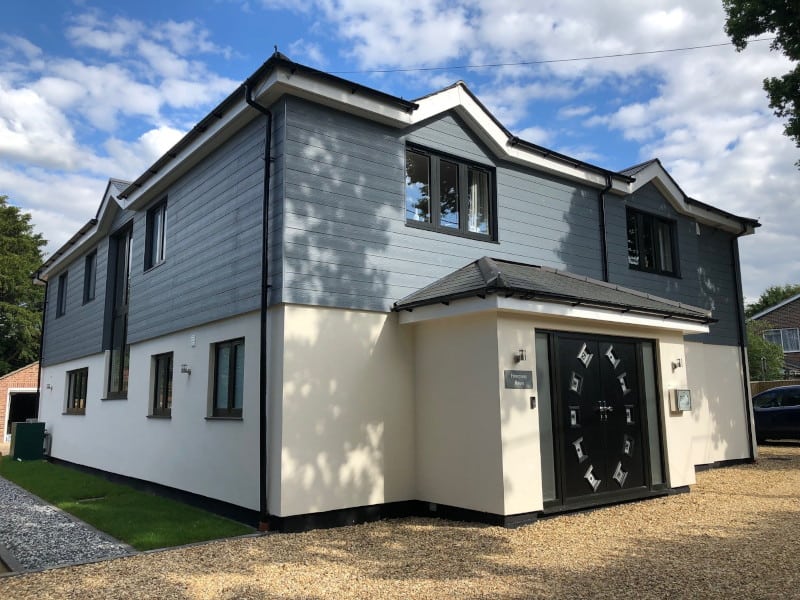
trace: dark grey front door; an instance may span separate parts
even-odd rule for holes
[[[636,342],[621,339],[559,333],[557,337],[557,358],[556,371],[558,379],[559,401],[558,432],[560,440],[562,461],[562,483],[565,500],[642,488],[647,485],[641,390],[639,383],[639,350]]]

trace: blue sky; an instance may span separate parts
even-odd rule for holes
[[[754,300],[767,285],[800,282],[797,222],[800,206],[800,172],[793,166],[800,153],[782,133],[782,124],[771,112],[761,86],[762,78],[787,72],[790,63],[766,43],[753,43],[741,54],[730,46],[627,57],[511,65],[527,61],[548,61],[726,43],[719,0],[542,1],[492,0],[236,0],[119,3],[77,0],[33,0],[0,4],[0,192],[28,212],[53,251],[94,215],[109,176],[132,180],[271,55],[274,46],[293,59],[405,98],[416,98],[462,78],[500,120],[521,137],[606,168],[619,169],[658,156],[687,194],[732,212],[760,219],[763,226],[756,235],[740,241],[745,295]],[[504,67],[458,69],[454,66],[507,63]],[[421,68],[434,70],[381,73],[375,71]]]

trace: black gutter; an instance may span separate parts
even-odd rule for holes
[[[42,371],[43,348],[47,302],[47,297],[49,282],[40,278],[41,270],[37,270],[34,274],[34,280],[43,283],[45,287],[44,292],[44,299],[42,305],[42,311],[40,327],[39,350],[39,356],[38,360],[39,366],[37,377],[37,419],[39,412],[39,406],[41,406],[41,393]]]
[[[750,451],[750,458],[755,460],[755,451],[753,443],[753,429],[751,407],[751,398],[749,380],[749,366],[746,346],[747,342],[744,310],[743,291],[741,282],[740,265],[738,246],[738,236],[746,234],[747,229],[744,225],[741,233],[731,238],[731,251],[734,270],[735,288],[737,315],[737,323],[740,353],[742,362],[742,372],[747,429],[747,433]]]
[[[596,307],[602,309],[620,310],[624,312],[664,318],[677,318],[687,321],[705,324],[718,322],[718,319],[697,315],[691,315],[675,312],[655,310],[609,302],[588,301],[581,298],[561,294],[545,293],[517,287],[491,285],[485,288],[473,289],[403,304],[394,303],[392,310],[396,312],[407,311],[411,312],[416,308],[442,303],[447,304],[454,300],[476,297],[484,298],[493,294],[502,294],[506,297],[516,297],[526,300],[539,300],[563,303],[578,306]]]
[[[599,192],[598,197],[600,216],[601,255],[602,269],[602,280],[608,283],[609,279],[608,256],[607,245],[605,199],[605,195],[612,187],[612,182],[609,174],[605,174],[606,180],[606,186]]]
[[[270,110],[254,101],[252,97],[252,82],[248,79],[245,83],[245,99],[247,104],[266,116],[265,133],[264,164],[262,201],[262,254],[259,364],[259,526],[259,530],[268,530],[270,519],[268,505],[268,445],[267,430],[268,408],[267,379],[268,357],[268,320],[267,316],[269,289],[269,207],[272,123],[273,117]]]

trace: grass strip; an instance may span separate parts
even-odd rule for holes
[[[40,461],[18,462],[6,456],[0,458],[0,475],[45,500],[115,538],[141,550],[169,547],[202,541],[251,533],[253,529],[245,525],[170,499],[144,492],[66,467]]]

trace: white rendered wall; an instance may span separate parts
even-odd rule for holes
[[[747,411],[744,395],[741,353],[739,347],[691,343],[686,343],[686,363],[689,387],[692,391],[693,408],[692,413],[692,457],[694,464],[701,465],[720,461],[750,458]]]
[[[280,495],[273,482],[270,497],[270,513],[283,516],[414,499],[414,471],[413,375],[411,332],[398,326],[396,314],[289,305],[284,309],[282,326],[284,338],[282,388],[283,402],[273,420],[273,426],[280,427],[281,450],[280,463],[274,453],[269,464],[274,482],[280,472]]]
[[[495,314],[482,313],[477,315],[458,317],[422,323],[415,326],[416,402],[417,451],[416,458],[417,480],[417,496],[420,500],[497,514],[504,514],[503,444],[501,438],[501,410],[498,383],[498,340]],[[538,460],[538,455],[529,457],[531,461]]]
[[[536,394],[535,330],[580,332],[654,340],[660,391],[661,433],[668,486],[677,488],[695,482],[692,436],[695,431],[693,413],[670,412],[670,395],[675,388],[687,388],[686,368],[672,369],[672,362],[687,364],[681,332],[616,324],[591,324],[558,317],[487,312],[420,322],[413,325],[415,332],[417,455],[417,492],[420,500],[506,515],[537,511],[543,509],[538,417],[538,409],[530,409],[530,396]],[[532,390],[505,389],[504,374],[505,369],[531,370],[534,380]],[[520,349],[526,350],[527,359],[519,364],[513,359]]]
[[[252,509],[258,509],[259,462],[258,458],[259,418],[259,313],[251,313],[132,345],[130,355],[130,376],[127,400],[102,400],[106,376],[106,355],[102,354],[43,368],[40,414],[52,436],[51,456],[68,461],[173,487]],[[245,370],[243,420],[209,420],[210,369],[214,342],[245,337]],[[168,419],[149,418],[151,390],[151,355],[174,352],[172,418]],[[67,371],[89,367],[88,391],[85,415],[65,415]],[[191,375],[180,374],[181,363],[191,367]]]

